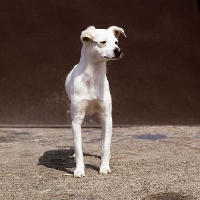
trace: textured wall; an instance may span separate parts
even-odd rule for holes
[[[197,0],[152,0],[146,1],[142,0],[126,1],[75,0],[71,1],[61,0],[36,0],[32,1],[28,0],[13,1],[9,0],[1,0],[0,5],[0,124],[41,125],[63,125],[70,122],[68,110],[69,104],[64,88],[64,81],[71,68],[79,61],[81,48],[80,33],[88,26],[93,25],[99,28],[106,28],[112,25],[116,25],[124,28],[127,38],[120,37],[119,44],[123,49],[125,56],[121,61],[108,61],[108,74],[113,100],[113,114],[114,124],[133,125],[144,124],[191,124],[200,125],[200,33],[200,14]],[[99,124],[95,116],[86,118],[85,124]]]

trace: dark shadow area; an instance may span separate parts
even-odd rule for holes
[[[150,135],[152,134],[147,134],[145,135],[140,135],[136,136],[136,139],[153,140],[155,140],[166,139],[167,137],[167,136],[163,134],[156,134]]]
[[[162,193],[156,194],[152,194],[142,199],[143,200],[194,200],[194,198],[190,195],[184,195],[180,193],[170,192],[168,193]]]
[[[44,153],[38,160],[38,165],[42,165],[48,168],[53,168],[57,170],[66,172],[70,174],[73,174],[73,170],[75,167],[75,160],[73,156],[74,152],[73,148],[72,148],[65,150],[66,149],[56,150],[52,150],[44,152]],[[85,165],[86,168],[90,168],[97,171],[100,169],[94,165],[86,164]],[[98,156],[86,153],[84,153],[84,156],[93,156],[97,158],[101,158]]]

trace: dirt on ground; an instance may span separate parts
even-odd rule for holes
[[[99,128],[82,128],[85,169],[86,177],[80,178],[73,178],[73,172],[75,165],[75,161],[73,157],[73,140],[70,128],[44,129],[29,129],[31,128],[22,129],[0,128],[0,200],[35,199],[40,200],[70,200],[74,199],[81,200],[102,200],[112,199],[121,200],[125,199],[144,200],[200,200],[200,127],[194,126],[137,126],[126,128],[113,128],[113,135],[111,153],[111,174],[107,175],[100,175],[98,172],[100,164],[101,148],[101,133]]]

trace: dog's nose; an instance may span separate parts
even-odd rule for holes
[[[123,56],[122,49],[118,48],[116,48],[115,47],[114,52],[117,58],[120,57],[121,58]]]

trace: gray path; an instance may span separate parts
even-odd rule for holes
[[[173,199],[190,200],[195,199],[200,200],[200,127],[176,126],[138,126],[140,127],[122,128],[114,128],[113,132],[111,166],[112,172],[110,175],[99,175],[98,172],[100,164],[101,147],[100,138],[100,129],[83,128],[83,142],[86,176],[85,178],[74,179],[72,175],[75,163],[72,157],[73,151],[73,141],[70,129],[0,129],[0,199],[4,200],[19,199],[53,199],[57,200],[74,199],[80,200],[105,199],[126,199],[151,200],[155,199],[164,200]]]

